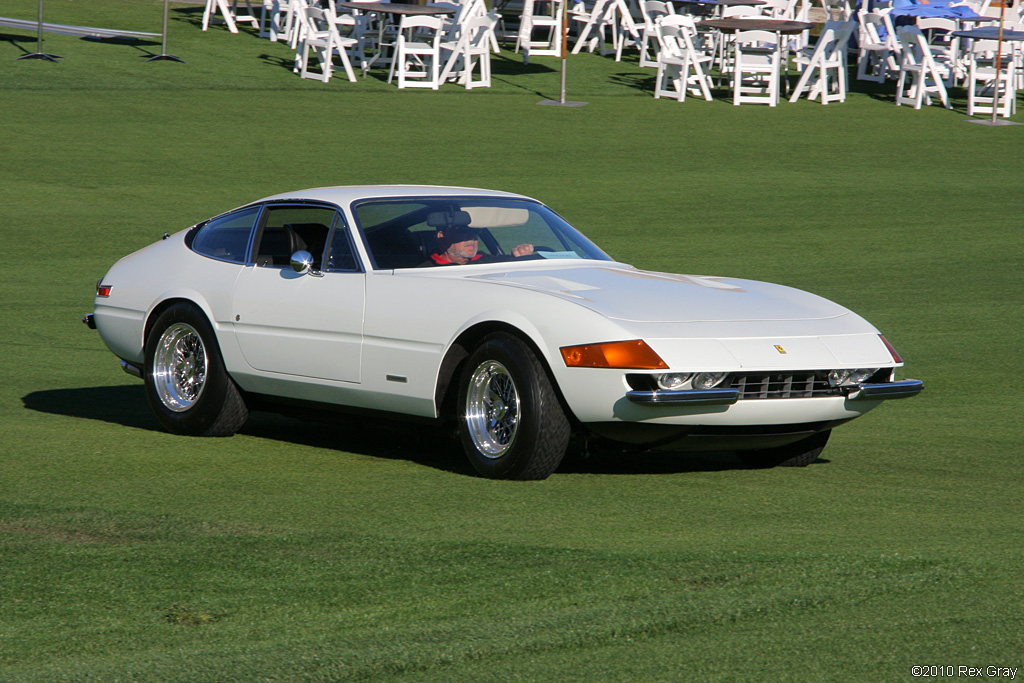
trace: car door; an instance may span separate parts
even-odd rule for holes
[[[296,376],[359,383],[365,291],[365,275],[355,254],[349,230],[337,210],[325,205],[267,205],[258,228],[250,260],[237,279],[233,296],[236,338],[246,362],[257,370]],[[289,266],[291,254],[301,249],[313,254],[313,268],[298,274]]]

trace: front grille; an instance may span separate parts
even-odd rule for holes
[[[840,391],[830,385],[827,378],[827,372],[800,372],[791,374],[783,373],[733,373],[722,387],[739,389],[739,399],[772,399],[825,397],[842,395]]]

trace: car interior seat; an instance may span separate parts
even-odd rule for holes
[[[312,270],[321,270],[322,259],[329,231],[328,226],[318,223],[295,223],[286,225],[285,229],[291,230],[295,238],[293,244],[294,248],[292,252],[303,249],[309,252],[313,258]]]

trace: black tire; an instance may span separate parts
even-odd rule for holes
[[[526,343],[508,333],[495,333],[485,338],[465,362],[460,379],[458,399],[458,418],[460,439],[470,462],[481,475],[495,479],[534,480],[545,479],[557,469],[566,452],[571,431],[570,424],[544,367]]]
[[[832,430],[825,430],[809,437],[788,445],[774,448],[737,452],[738,456],[749,465],[760,468],[783,467],[804,467],[815,461],[820,455],[826,445]]]
[[[173,433],[194,436],[230,436],[243,426],[248,417],[248,409],[239,389],[226,372],[215,334],[205,315],[191,304],[181,303],[171,306],[158,317],[146,341],[144,376],[147,398],[158,420],[164,428]]]

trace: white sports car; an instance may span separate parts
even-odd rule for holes
[[[557,469],[572,436],[668,450],[732,450],[755,466],[807,465],[822,451],[832,428],[867,412],[886,399],[913,396],[923,389],[921,381],[894,378],[903,360],[872,324],[835,303],[789,287],[739,279],[649,272],[613,260],[541,202],[520,195],[478,189],[420,186],[367,186],[311,189],[266,197],[169,236],[118,261],[98,283],[94,312],[85,318],[130,374],[143,378],[151,406],[165,429],[187,435],[228,436],[242,427],[250,409],[339,408],[456,422],[465,452],[479,473],[493,478],[542,479]]]

